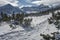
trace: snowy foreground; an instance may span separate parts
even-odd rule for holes
[[[51,16],[49,15],[42,15],[44,16],[33,17],[29,17],[27,18],[32,18],[33,19],[31,25],[31,29],[30,27],[28,28],[24,28],[18,25],[17,24],[17,28],[12,30],[9,26],[10,25],[6,23],[2,23],[2,25],[0,27],[0,40],[42,40],[40,39],[44,40],[43,39],[40,35],[41,33],[46,34],[52,35],[50,33],[56,32],[58,30],[56,29],[54,24],[49,24],[47,19]]]

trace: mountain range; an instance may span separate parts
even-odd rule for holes
[[[5,5],[0,7],[0,14],[2,12],[10,14],[14,12],[15,13],[19,13],[23,11],[18,7],[15,7],[9,4],[7,4]]]
[[[7,4],[3,6],[0,6],[0,13],[3,12],[8,14],[15,13],[15,14],[18,13],[24,13],[22,12],[27,13],[35,13],[42,12],[50,10],[52,10],[52,8],[55,10],[60,9],[60,5],[59,7],[60,4],[53,6],[49,7],[49,5],[44,5],[42,4],[38,6],[25,7],[23,7],[21,8],[10,5],[12,4]]]
[[[26,13],[34,13],[46,11],[50,9],[50,7],[46,5],[40,4],[42,5],[37,6],[27,7],[23,7],[22,10]]]

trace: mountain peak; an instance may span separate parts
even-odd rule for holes
[[[22,12],[20,8],[18,7],[12,6],[11,4],[7,4],[1,7],[0,8],[0,12],[3,11],[3,12],[8,14],[9,13],[10,14],[14,12],[14,13],[18,13]]]
[[[11,4],[7,4],[3,6],[7,6],[10,7],[8,6],[12,7],[12,5]]]
[[[11,6],[13,5],[10,4],[5,4]]]

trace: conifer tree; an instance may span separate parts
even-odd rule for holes
[[[22,24],[24,19],[24,13],[20,14],[19,20],[20,18],[20,24]]]
[[[15,17],[14,10],[11,17],[11,20],[15,20]]]
[[[8,17],[7,14],[4,14],[3,17],[3,21],[8,21]]]

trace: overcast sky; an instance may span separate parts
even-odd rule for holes
[[[0,5],[10,4],[14,6],[18,6],[25,5],[39,5],[43,3],[44,4],[48,4],[59,3],[60,1],[60,0],[0,0]]]

